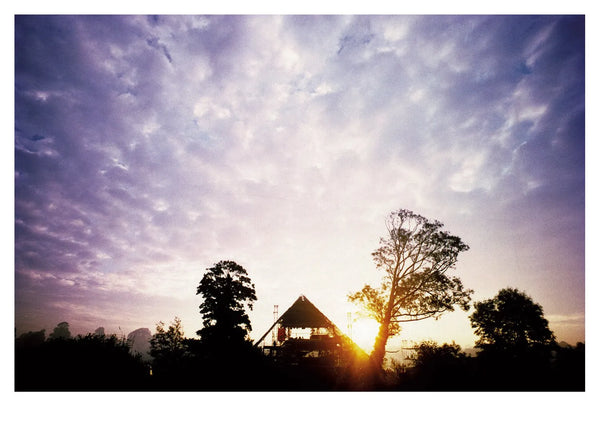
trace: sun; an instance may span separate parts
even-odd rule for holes
[[[353,321],[350,336],[353,341],[362,349],[369,354],[373,347],[379,328],[379,324],[374,320],[370,318],[359,318]]]

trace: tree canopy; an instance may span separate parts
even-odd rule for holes
[[[437,318],[447,311],[453,311],[456,305],[468,311],[471,291],[464,288],[460,278],[448,276],[446,272],[455,266],[459,253],[469,248],[460,238],[442,230],[443,224],[436,220],[430,220],[409,210],[401,209],[390,214],[386,221],[387,235],[380,239],[380,247],[371,254],[377,267],[385,273],[381,286],[376,287],[366,284],[362,290],[349,295],[349,300],[361,306],[366,314],[376,320],[380,326],[379,331],[371,357],[375,364],[382,365],[385,353],[385,348],[388,338],[400,333],[402,322],[416,321],[432,317]]]
[[[202,341],[215,341],[230,344],[244,342],[251,329],[251,323],[246,310],[252,310],[254,301],[256,301],[255,287],[244,268],[233,261],[220,261],[212,267],[208,268],[197,289],[197,293],[202,295],[203,301],[199,308],[203,318],[203,328],[197,332],[201,337]]]
[[[526,294],[516,289],[506,288],[499,291],[495,297],[474,304],[474,312],[469,318],[475,333],[479,338],[476,342],[476,347],[486,350],[505,351],[512,351],[525,350],[533,347],[551,345],[556,341],[554,335],[548,326],[548,321],[544,318],[542,306],[536,303]]]
[[[414,358],[415,367],[427,367],[441,365],[449,365],[448,362],[452,362],[462,357],[465,357],[465,353],[461,352],[461,347],[455,343],[439,345],[434,341],[428,340],[420,343],[415,346],[415,352],[416,354]]]
[[[164,322],[160,321],[156,326],[156,333],[150,338],[150,354],[153,359],[153,367],[158,375],[173,375],[173,372],[180,368],[183,360],[186,356],[188,351],[185,341],[184,333],[181,321],[178,317],[175,317],[173,322],[166,329]]]
[[[167,330],[165,328],[165,324],[161,320],[156,327],[156,333],[150,338],[150,355],[156,359],[160,359],[165,355],[174,355],[181,356],[185,351],[183,327],[180,318],[176,317]]]

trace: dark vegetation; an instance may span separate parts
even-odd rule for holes
[[[85,336],[69,337],[49,337],[46,341],[44,330],[21,335],[16,341],[15,352],[15,390],[20,391],[102,391],[125,390],[143,390],[149,388],[148,369],[139,356],[132,355],[125,340],[113,336],[102,336],[89,334]]]
[[[478,339],[475,344],[479,351],[476,357],[469,357],[454,343],[440,346],[431,342],[423,342],[415,348],[414,367],[408,370],[401,366],[395,366],[398,388],[408,390],[450,390],[505,391],[517,390],[534,391],[583,391],[585,387],[585,345],[579,342],[575,347],[567,345],[559,346],[549,328],[541,306],[533,302],[530,297],[516,289],[508,288],[500,290],[496,297],[474,304],[475,310],[469,317]]]
[[[504,289],[495,298],[475,304],[476,310],[470,317],[476,332],[481,338],[476,345],[479,349],[477,356],[469,356],[455,343],[442,345],[429,341],[418,344],[409,360],[401,364],[391,360],[386,369],[381,369],[368,358],[352,357],[342,365],[323,359],[276,360],[265,355],[247,339],[220,341],[215,337],[194,339],[184,337],[181,321],[177,318],[167,327],[162,321],[156,327],[156,333],[152,336],[149,360],[131,351],[129,343],[123,338],[99,334],[71,337],[67,323],[61,323],[59,330],[63,334],[52,334],[46,339],[44,330],[20,335],[16,340],[16,363],[15,390],[20,391],[350,391],[354,390],[409,391],[585,391],[585,345],[581,343],[574,346],[556,344],[541,313],[529,310],[541,308],[516,289]],[[523,305],[519,325],[510,320],[518,311],[503,313],[496,312],[501,300],[529,302],[532,306]],[[491,328],[487,323],[481,324],[481,318],[496,320],[493,330],[516,339],[512,342],[504,339],[490,340],[481,329]],[[528,330],[521,323],[530,318],[537,319],[531,323],[541,331],[526,333],[527,341],[512,333]]]
[[[196,290],[204,298],[199,308],[204,325],[197,333],[198,338],[185,338],[180,319],[176,318],[168,327],[161,321],[150,341],[149,355],[138,354],[125,338],[104,335],[104,328],[98,328],[94,334],[72,337],[67,322],[59,323],[46,340],[45,331],[25,333],[15,340],[15,390],[20,391],[102,390],[195,391],[341,391],[355,390],[422,391],[585,391],[585,345],[558,346],[540,307],[526,294],[511,288],[502,289],[494,298],[475,303],[469,319],[477,337],[478,356],[469,356],[456,344],[421,343],[415,347],[409,360],[401,363],[386,358],[387,339],[401,332],[401,323],[439,317],[456,306],[469,311],[472,291],[464,288],[459,278],[448,275],[448,270],[454,267],[459,253],[468,249],[461,239],[442,230],[443,225],[406,210],[391,213],[386,224],[389,234],[373,254],[375,264],[386,273],[379,288],[368,285],[348,297],[363,308],[366,315],[378,321],[380,328],[371,356],[364,354],[303,296],[281,317],[275,345],[260,347],[250,340],[251,325],[248,313],[256,300],[255,287],[244,268],[233,261],[222,261],[207,270]],[[311,310],[314,324],[300,324],[289,312],[297,304],[295,315]],[[293,327],[310,329],[310,339],[293,338],[286,332]]]
[[[89,335],[66,339],[44,339],[44,331],[26,333],[16,340],[16,366],[15,389],[19,391],[361,391],[585,391],[585,345],[579,342],[576,346],[552,345],[548,355],[532,351],[516,357],[503,354],[480,353],[477,357],[467,356],[458,345],[424,342],[416,346],[412,361],[408,364],[393,363],[385,370],[379,370],[365,361],[356,361],[354,365],[339,367],[315,364],[307,359],[304,364],[288,365],[271,359],[249,343],[217,349],[207,346],[197,339],[183,338],[176,348],[155,350],[153,361],[148,362],[130,352],[127,342],[114,336],[99,336]]]
[[[504,353],[480,353],[475,357],[466,355],[455,343],[439,345],[431,342],[423,342],[416,347],[413,367],[408,368],[398,364],[394,366],[391,374],[393,389],[408,391],[585,391],[585,345],[579,342],[575,347],[567,345],[559,346],[555,344],[548,349],[548,354],[542,356],[534,350],[521,354],[518,358],[508,358]]]

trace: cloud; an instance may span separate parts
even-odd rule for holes
[[[560,323],[561,324],[567,324],[572,325],[570,324],[580,325],[584,324],[585,320],[585,313],[577,313],[573,314],[559,315],[560,314],[552,315],[548,315],[547,318],[550,322],[556,324]]]
[[[192,295],[204,269],[222,258],[234,258],[254,274],[265,305],[294,299],[308,288],[333,309],[346,293],[377,276],[370,260],[387,213],[402,206],[445,221],[450,228],[466,235],[473,251],[491,250],[472,259],[489,265],[499,279],[515,279],[498,262],[514,263],[511,245],[518,240],[533,269],[522,265],[519,272],[540,293],[552,269],[544,260],[553,260],[576,277],[575,306],[582,305],[584,121],[583,26],[581,17],[289,16],[106,16],[17,16],[15,24],[15,239],[18,320],[34,303],[40,312],[58,300],[66,311],[87,306],[98,309],[93,292],[152,299],[170,295]],[[565,296],[565,287],[555,278],[550,296]],[[481,285],[483,293],[506,285],[497,280]],[[467,275],[485,275],[479,266],[465,264]],[[34,294],[44,286],[48,293]]]

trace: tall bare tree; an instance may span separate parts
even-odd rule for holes
[[[372,253],[377,268],[383,270],[385,274],[381,285],[377,288],[366,284],[362,290],[348,296],[349,300],[361,306],[367,315],[375,319],[380,325],[371,358],[375,365],[382,366],[385,355],[385,350],[388,339],[401,331],[401,323],[421,320],[432,317],[439,318],[445,311],[453,311],[455,304],[468,311],[472,290],[465,289],[459,278],[449,276],[446,272],[455,266],[459,253],[470,249],[460,238],[442,230],[443,224],[436,220],[430,220],[409,210],[401,209],[390,214],[386,221],[388,235],[380,239],[380,247]]]

